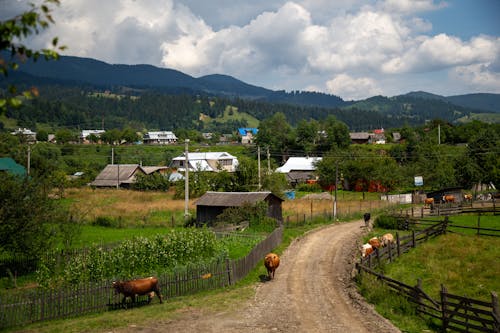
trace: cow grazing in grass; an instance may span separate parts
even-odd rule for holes
[[[267,270],[269,280],[273,279],[274,277],[275,271],[278,267],[280,263],[280,260],[278,255],[274,253],[270,253],[265,256],[264,260],[264,264]]]
[[[424,201],[424,206],[432,206],[434,203],[434,198],[426,198]]]
[[[374,250],[374,249],[371,244],[367,243],[362,245],[361,252],[363,258],[371,254]]]
[[[468,193],[467,193],[465,194],[464,195],[464,200],[467,202],[472,202],[472,198],[473,198],[472,194]]]
[[[391,233],[387,233],[380,237],[380,240],[383,247],[390,245],[393,241],[394,243],[394,237]]]
[[[382,244],[378,237],[373,237],[368,241],[368,245],[369,244],[374,248],[379,248],[383,245]]]
[[[126,308],[125,302],[127,297],[131,297],[133,304],[135,301],[137,296],[144,295],[148,295],[148,304],[150,303],[155,292],[162,304],[162,297],[159,288],[158,283],[158,279],[155,277],[149,277],[147,278],[125,281],[117,281],[113,282],[113,287],[116,293],[119,293],[124,295],[122,302],[123,306]]]

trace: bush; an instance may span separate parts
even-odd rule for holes
[[[133,189],[143,191],[149,190],[160,191],[167,191],[170,185],[169,180],[169,175],[163,175],[158,173],[154,173],[148,175],[138,174],[136,178],[136,182],[132,186]]]
[[[44,286],[56,286],[59,282],[75,284],[91,281],[100,281],[113,278],[126,279],[141,275],[154,273],[158,274],[166,272],[180,266],[205,262],[226,256],[227,249],[218,242],[214,233],[205,228],[175,229],[165,235],[158,235],[152,238],[138,237],[120,243],[117,247],[110,249],[105,249],[97,245],[91,246],[87,251],[83,251],[73,256],[66,262],[60,263],[52,256],[48,256],[41,264],[37,274],[37,281]]]
[[[108,227],[113,228],[119,228],[123,227],[122,219],[120,218],[115,219],[115,218],[104,216],[98,216],[91,224],[94,226]]]
[[[374,226],[375,228],[388,229],[394,229],[392,230],[398,229],[398,222],[397,218],[392,216],[386,215],[378,215],[374,222]]]

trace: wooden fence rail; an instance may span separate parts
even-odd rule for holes
[[[496,293],[491,292],[491,302],[487,302],[456,295],[448,293],[443,285],[441,291],[439,300],[435,300],[424,292],[421,283],[419,279],[416,286],[411,286],[399,281],[386,276],[358,263],[357,268],[359,272],[366,272],[375,276],[386,285],[404,297],[410,302],[416,304],[417,313],[431,317],[440,320],[443,332],[451,331],[456,332],[483,332],[498,333],[500,329],[500,322],[499,301]]]
[[[400,237],[397,232],[395,242],[376,250],[371,254],[361,259],[356,266],[359,273],[366,272],[375,276],[389,287],[405,297],[411,302],[417,305],[417,313],[441,320],[443,331],[466,332],[487,332],[500,333],[500,309],[497,294],[492,292],[492,302],[487,302],[456,295],[449,294],[443,285],[440,294],[440,300],[435,300],[423,291],[420,279],[417,285],[413,287],[391,278],[387,277],[373,269],[383,262],[391,262],[411,249],[431,238],[436,237],[448,231],[448,227],[458,227],[451,223],[447,217],[442,221],[428,221],[420,224],[428,227],[420,231],[412,230],[410,235]]]
[[[112,281],[86,283],[78,286],[64,286],[54,290],[39,288],[28,290],[22,290],[7,294],[0,294],[0,330],[9,327],[18,326],[40,321],[72,317],[90,313],[101,312],[121,308],[121,296],[116,294],[112,287]],[[263,259],[266,253],[270,251],[282,242],[283,227],[278,227],[268,237],[254,247],[246,257],[238,260],[217,260],[211,263],[198,266],[185,267],[177,269],[173,272],[162,274],[159,278],[160,290],[166,299],[195,293],[200,291],[224,287],[235,283],[241,279]],[[140,306],[147,303],[147,296],[139,297],[134,306]]]

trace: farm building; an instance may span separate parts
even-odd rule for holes
[[[94,181],[90,183],[90,186],[99,187],[130,187],[131,184],[135,182],[136,175],[140,173],[142,174],[146,174],[145,170],[141,166],[137,164],[108,164],[95,179]]]
[[[284,165],[276,169],[275,171],[281,173],[285,173],[288,183],[294,186],[300,183],[304,183],[308,180],[315,179],[314,173],[316,169],[316,163],[323,159],[320,157],[290,157]]]
[[[257,135],[258,131],[258,129],[256,128],[238,128],[238,133],[241,138],[241,143],[244,144],[249,144],[253,143],[253,140],[256,135]]]
[[[144,135],[143,140],[144,144],[175,144],[178,140],[175,134],[171,131],[150,131]]]
[[[350,133],[350,135],[351,143],[356,144],[365,144],[370,143],[370,138],[371,140],[370,134],[367,132],[352,132],[354,133]]]
[[[214,192],[208,191],[196,201],[196,219],[199,224],[215,221],[217,216],[221,214],[226,208],[235,207],[240,207],[247,203],[252,205],[264,201],[268,204],[267,216],[271,217],[279,221],[283,221],[282,213],[282,209],[281,205],[284,200],[270,192]]]
[[[220,171],[235,172],[238,164],[238,161],[236,157],[226,152],[204,152],[200,153],[188,153],[188,157],[189,171],[203,171],[216,172]],[[181,172],[185,172],[185,164],[186,160],[184,152],[181,156],[173,158],[170,167],[176,169]]]

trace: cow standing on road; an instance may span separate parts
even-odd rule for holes
[[[364,216],[365,227],[369,227],[369,222],[371,218],[371,217],[370,213],[365,213]]]

